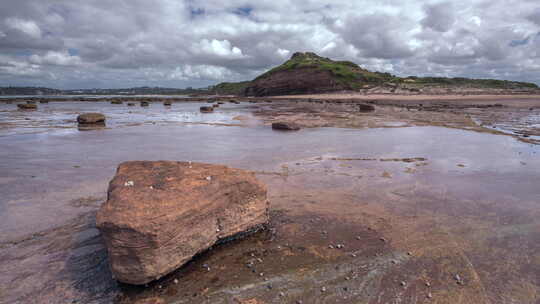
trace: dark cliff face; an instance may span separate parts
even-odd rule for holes
[[[350,89],[349,87],[337,81],[329,71],[325,71],[312,68],[301,68],[292,70],[279,71],[267,77],[255,80],[245,90],[245,96],[260,96],[283,95],[322,93]]]

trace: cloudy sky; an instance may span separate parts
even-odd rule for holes
[[[110,88],[144,86],[185,87],[201,87],[223,81],[247,80],[275,65],[280,64],[297,51],[312,51],[326,57],[353,61],[369,69],[388,72],[402,76],[412,75],[457,76],[519,80],[540,83],[540,0],[470,0],[448,1],[378,0],[338,0],[330,1],[308,0],[151,0],[1,0],[0,5],[0,86],[17,85],[44,86],[58,88]]]

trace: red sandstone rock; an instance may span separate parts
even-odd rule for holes
[[[102,233],[108,249],[110,266],[114,277],[119,281],[132,284],[144,284],[161,277],[180,267],[195,255],[223,239],[262,227],[268,220],[268,205],[265,186],[257,180],[253,174],[243,170],[230,168],[224,166],[198,163],[163,161],[134,161],[122,163],[118,168],[116,175],[110,183],[107,202],[102,205],[97,215],[97,225]]]
[[[311,94],[332,92],[350,89],[349,87],[338,81],[335,78],[329,71],[325,71],[314,68],[304,68],[300,69],[280,71],[268,77],[255,80],[246,89],[244,94],[249,96],[289,95],[298,94]]]

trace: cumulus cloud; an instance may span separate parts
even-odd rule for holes
[[[441,1],[437,0],[416,1],[412,0],[359,1],[337,0],[330,3],[319,0],[294,1],[282,0],[247,2],[243,0],[220,1],[216,0],[149,0],[90,1],[20,0],[15,1],[0,1],[0,83],[4,85],[44,85],[54,87],[120,87],[144,85],[181,87],[210,85],[220,81],[237,81],[250,79],[287,59],[296,51],[312,51],[331,58],[354,61],[367,68],[389,72],[403,76],[418,75],[486,77],[540,82],[540,2],[533,0],[523,0],[509,8],[506,0]]]
[[[432,29],[438,32],[446,32],[450,30],[454,24],[456,20],[455,15],[455,11],[452,2],[442,2],[444,3],[432,4],[433,5],[427,4],[424,7],[424,11],[426,15],[421,21],[422,26],[426,28]]]
[[[289,50],[278,48],[277,53],[280,57],[285,59],[286,58],[290,56],[291,52]]]
[[[397,59],[408,57],[413,55],[413,50],[407,39],[407,33],[413,29],[413,24],[404,16],[395,16],[383,14],[372,14],[368,15],[350,15],[343,21],[339,19],[334,24],[335,31],[345,42],[350,44],[356,48],[359,52],[359,56],[366,58],[374,58]],[[335,41],[324,47],[328,49],[332,49],[336,47]]]
[[[81,61],[80,57],[70,55],[67,51],[63,52],[49,51],[42,55],[37,55],[35,54],[30,56],[29,61],[34,64],[43,65],[52,65],[69,66],[73,66],[80,65]]]
[[[539,26],[540,26],[540,8],[538,9],[529,15],[527,17],[528,20],[534,23]]]
[[[186,65],[182,67],[178,67],[167,76],[171,79],[182,80],[196,79],[209,80],[225,80],[229,77],[233,76],[233,72],[223,67],[208,65],[199,65],[195,66],[191,65]]]
[[[38,76],[43,73],[39,66],[39,65],[32,64],[24,61],[19,61],[8,58],[1,56],[0,59],[0,75],[4,74],[18,76]]]
[[[41,30],[37,24],[34,21],[30,20],[24,20],[17,18],[7,18],[5,21],[6,26],[13,29],[18,30],[32,38],[37,39],[41,38]]]
[[[237,47],[231,45],[231,43],[227,40],[220,40],[212,39],[211,41],[207,39],[203,39],[202,41],[194,46],[194,52],[202,52],[207,54],[211,56],[215,56],[232,59],[236,59],[244,57],[241,50]]]

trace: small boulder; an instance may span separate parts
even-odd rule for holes
[[[97,124],[105,124],[105,117],[103,114],[99,113],[83,113],[85,114],[80,114],[77,118],[77,122],[82,125]]]
[[[268,204],[266,187],[250,172],[219,165],[199,163],[167,161],[131,161],[120,164],[115,176],[109,184],[107,201],[100,207],[96,217],[97,225],[104,239],[108,251],[110,268],[116,280],[126,283],[140,285],[158,279],[182,266],[195,255],[206,250],[213,245],[239,236],[263,228],[268,221]]]
[[[165,106],[171,106],[172,104],[172,102],[170,101],[164,101],[163,104]]]
[[[32,100],[29,100],[25,102],[28,104],[36,104],[36,101]]]
[[[39,101],[39,103],[44,104],[48,104],[49,102],[50,101],[46,100],[43,99]]]
[[[22,110],[35,110],[37,109],[37,105],[34,103],[28,103],[24,104],[17,104],[17,107]]]
[[[128,103],[127,102],[127,106],[135,106],[135,103],[130,103],[132,102]]]
[[[121,104],[124,103],[120,100],[113,100],[112,99],[111,104]]]
[[[149,106],[149,102],[145,101],[141,101],[140,104],[141,107],[148,107]]]
[[[214,107],[210,106],[201,106],[200,108],[200,112],[203,113],[212,113],[214,111]]]
[[[105,117],[103,114],[99,113],[84,113],[86,114],[82,114],[77,117],[78,125],[78,130],[81,131],[86,131],[100,129],[104,128],[106,126],[105,121]]]
[[[360,112],[371,112],[375,111],[375,107],[373,105],[367,104],[358,104],[358,108]]]
[[[273,123],[272,124],[272,129],[277,130],[300,130],[300,126],[293,122],[275,122]]]

